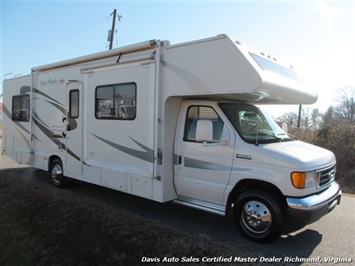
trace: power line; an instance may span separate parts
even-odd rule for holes
[[[6,61],[2,61],[1,64],[5,64],[10,62],[18,60],[24,57],[39,51],[48,47],[55,44],[56,43],[68,38],[82,31],[86,30],[86,29],[95,25],[104,20],[107,20],[108,17],[105,17],[93,23],[88,25],[83,28],[71,33],[60,38],[56,40],[51,42],[46,45],[31,51],[20,56],[10,59]]]

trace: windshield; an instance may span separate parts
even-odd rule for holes
[[[241,103],[223,103],[219,105],[242,139],[248,143],[255,144],[261,144],[293,140],[268,116],[255,106]]]

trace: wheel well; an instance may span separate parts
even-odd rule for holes
[[[56,155],[53,155],[49,157],[48,162],[48,170],[50,170],[51,165],[55,159],[59,159],[61,162],[63,167],[63,163],[60,157]]]
[[[233,210],[233,205],[235,201],[239,196],[242,193],[247,190],[254,189],[256,189],[264,191],[276,197],[276,198],[280,205],[280,209],[287,210],[287,204],[284,196],[280,190],[274,185],[268,182],[263,181],[259,180],[249,179],[245,179],[247,180],[242,180],[236,184],[232,191],[230,192],[227,203],[226,214],[229,218],[230,215],[232,218]]]

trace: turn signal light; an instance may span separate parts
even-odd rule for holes
[[[312,172],[295,172],[291,173],[291,177],[292,183],[295,188],[302,189],[314,186],[316,186],[317,182],[317,173],[314,171],[310,171]]]
[[[307,176],[305,172],[294,172],[291,174],[291,178],[293,186],[299,189],[301,189],[305,188],[306,182],[306,178]]]

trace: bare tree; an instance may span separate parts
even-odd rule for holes
[[[338,99],[339,104],[336,109],[336,112],[340,119],[344,119],[350,122],[350,123],[355,122],[355,87],[349,86],[345,86],[339,89],[338,90],[338,96],[337,101]]]
[[[308,107],[304,108],[302,110],[301,122],[301,126],[303,123],[303,128],[307,130],[311,125],[312,121],[312,112],[310,108]]]
[[[289,112],[284,114],[278,119],[281,123],[282,122],[288,123],[287,124],[290,129],[292,128],[296,128],[297,126],[297,114],[292,112]]]
[[[311,114],[312,126],[313,129],[318,129],[320,126],[321,121],[322,117],[322,115],[319,110],[320,109],[314,108],[316,109],[313,109]]]

